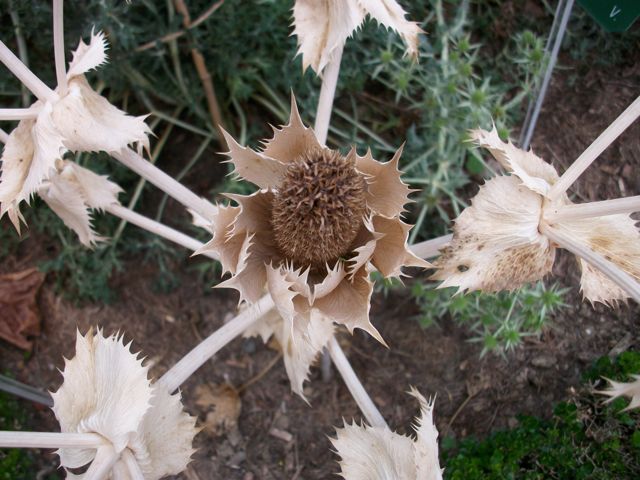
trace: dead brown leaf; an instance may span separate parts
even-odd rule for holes
[[[26,337],[40,334],[40,317],[36,297],[46,275],[35,268],[31,268],[23,271],[0,275],[0,338],[22,349],[31,350],[33,343]]]
[[[202,426],[215,435],[220,435],[236,427],[241,410],[241,399],[236,389],[229,384],[213,385],[204,384],[197,386],[195,391],[196,397],[196,404],[204,409],[206,416]]]

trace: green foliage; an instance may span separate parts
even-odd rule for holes
[[[530,287],[525,287],[514,293],[490,294],[475,292],[464,295],[454,295],[454,289],[432,289],[417,281],[412,288],[412,293],[421,309],[421,315],[418,319],[422,327],[426,328],[438,323],[446,314],[472,331],[475,336],[470,341],[479,342],[483,345],[481,355],[491,352],[502,354],[518,346],[525,336],[538,335],[547,324],[549,314],[564,306],[563,297],[566,291],[555,284],[547,288],[542,281]]]
[[[619,480],[640,478],[640,414],[619,411],[625,403],[623,399],[604,406],[602,397],[595,397],[587,388],[574,399],[557,405],[551,420],[522,416],[518,427],[508,431],[499,432],[480,442],[468,438],[457,444],[452,438],[443,443],[443,463],[446,467],[444,479],[451,480],[533,479]],[[640,352],[625,352],[613,363],[606,357],[599,360],[585,377],[590,378],[613,374],[613,379],[626,380],[629,373],[640,373]]]
[[[24,449],[4,449],[0,451],[0,480],[25,480],[33,478],[32,460],[30,452]],[[26,416],[25,412],[14,398],[0,391],[0,430],[25,430]]]

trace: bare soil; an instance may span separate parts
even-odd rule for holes
[[[554,318],[551,327],[538,339],[528,340],[522,348],[504,358],[492,356],[479,357],[480,347],[468,342],[469,332],[444,318],[440,326],[422,330],[412,316],[418,313],[407,290],[374,297],[371,319],[391,347],[386,349],[364,334],[342,334],[339,338],[356,370],[392,428],[407,434],[418,407],[405,392],[413,385],[426,395],[437,394],[435,422],[442,435],[458,437],[483,437],[493,431],[515,426],[517,413],[550,417],[553,404],[568,397],[580,384],[580,374],[596,358],[622,348],[639,347],[640,309],[634,302],[614,309],[582,302],[578,289],[579,269],[570,255],[562,255],[553,272],[558,281],[572,289],[566,300],[572,305]],[[196,386],[229,384],[242,391],[240,421],[219,435],[205,429],[196,439],[197,452],[187,472],[178,478],[193,479],[331,479],[339,469],[328,438],[343,421],[360,420],[360,414],[337,373],[329,382],[322,381],[319,370],[314,368],[306,389],[311,406],[292,394],[281,360],[272,362],[279,353],[255,339],[237,339],[203,367],[183,387],[186,409],[204,421],[206,413],[196,403]],[[109,332],[120,330],[153,363],[152,374],[158,377],[192,347],[235,315],[237,297],[232,291],[205,288],[187,269],[195,260],[180,260],[171,265],[182,285],[170,294],[159,294],[151,287],[157,270],[132,258],[112,281],[120,298],[112,305],[97,304],[78,307],[54,293],[51,281],[46,282],[39,299],[44,331],[35,341],[33,354],[27,358],[22,351],[0,341],[1,369],[13,371],[19,381],[54,391],[60,385],[63,356],[73,356],[75,334],[97,324]],[[614,74],[606,68],[594,69],[570,87],[567,72],[556,73],[533,142],[535,152],[563,171],[635,97],[640,89],[640,61]],[[636,122],[587,172],[572,191],[577,202],[640,194],[640,123]],[[27,240],[0,270],[5,273],[30,267],[48,253],[38,250],[36,237]],[[33,410],[32,429],[57,430],[56,422],[50,410],[27,404]],[[40,479],[56,470],[57,458],[51,452],[42,458]],[[198,178],[185,179],[198,184]]]

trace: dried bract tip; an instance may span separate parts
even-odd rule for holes
[[[366,188],[364,176],[355,169],[353,160],[341,156],[339,152],[325,149],[305,153],[302,157],[289,165],[274,200],[272,215],[273,228],[276,240],[283,253],[296,264],[322,266],[328,262],[333,262],[347,253],[361,226],[366,207],[365,196]]]
[[[607,379],[610,383],[610,387],[608,390],[596,391],[596,393],[609,396],[610,398],[605,402],[607,403],[612,401],[619,397],[626,397],[630,398],[630,404],[623,410],[625,411],[640,407],[640,375],[631,375],[634,381],[628,383],[615,381]]]

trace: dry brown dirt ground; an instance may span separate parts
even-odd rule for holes
[[[514,426],[516,413],[550,417],[552,404],[568,397],[580,383],[580,373],[595,359],[619,347],[639,347],[640,308],[634,303],[611,309],[582,302],[577,288],[578,270],[573,258],[564,254],[554,268],[554,276],[571,291],[567,298],[570,307],[554,317],[550,328],[538,339],[532,339],[505,358],[490,356],[479,358],[479,346],[468,342],[469,333],[447,318],[439,326],[423,330],[411,317],[418,313],[407,290],[374,297],[371,318],[391,348],[386,349],[364,334],[340,335],[340,340],[353,365],[392,428],[407,434],[418,407],[405,392],[413,385],[426,395],[437,394],[435,421],[442,435],[482,437],[493,431]],[[315,367],[306,388],[310,406],[292,393],[278,352],[255,339],[237,339],[211,360],[183,386],[186,409],[205,423],[207,419],[207,399],[197,387],[228,384],[240,390],[241,412],[237,424],[230,423],[221,433],[205,429],[196,439],[197,452],[183,479],[331,479],[339,469],[328,438],[343,421],[362,418],[338,375],[325,383]],[[231,291],[206,289],[185,271],[192,259],[171,265],[183,284],[170,294],[157,294],[151,286],[157,271],[131,260],[111,282],[120,299],[112,305],[93,304],[79,308],[55,294],[51,282],[46,282],[39,299],[44,328],[28,360],[19,350],[0,341],[1,368],[14,372],[17,379],[44,389],[58,389],[64,356],[73,356],[75,332],[97,324],[109,332],[120,330],[153,363],[152,374],[157,377],[199,341],[234,315],[237,298]],[[562,171],[640,92],[640,62],[612,76],[606,69],[594,69],[571,88],[564,74],[555,75],[533,143],[535,151]],[[577,202],[640,194],[640,123],[636,123],[588,170],[573,191]],[[34,250],[27,242],[0,269],[3,273],[35,265]],[[56,430],[56,422],[50,410],[27,404],[32,411],[32,427],[41,430]],[[57,460],[53,453],[43,453],[39,479],[55,471]]]

